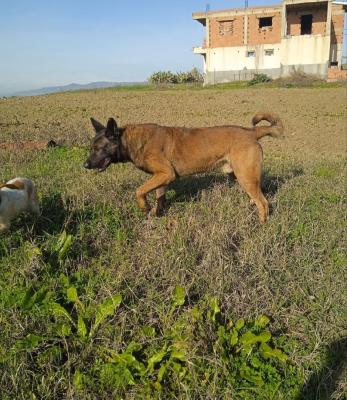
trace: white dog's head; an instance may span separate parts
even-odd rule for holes
[[[12,220],[22,212],[30,212],[38,215],[40,213],[36,191],[36,189],[32,181],[26,178],[15,178],[0,186],[0,232],[9,228]]]

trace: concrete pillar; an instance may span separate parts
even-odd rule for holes
[[[331,31],[332,17],[332,0],[328,0],[327,11],[326,31],[326,35],[329,36],[331,35]]]
[[[209,48],[210,46],[210,22],[209,18],[206,18],[206,47]]]
[[[326,32],[326,36],[329,37],[329,42],[328,59],[327,65],[328,69],[330,66],[331,44],[331,35],[332,17],[332,0],[328,0],[327,9],[327,13]],[[340,61],[339,63],[339,68],[340,66]]]
[[[244,45],[247,45],[248,43],[248,14],[245,14],[244,17]]]
[[[287,35],[287,21],[286,8],[286,4],[284,1],[282,5],[281,18],[281,38],[285,38]]]

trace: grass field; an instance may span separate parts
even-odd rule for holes
[[[110,89],[0,100],[0,141],[54,139],[64,146],[38,152],[0,152],[0,182],[16,176],[27,176],[38,185],[42,214],[39,220],[25,214],[14,222],[10,231],[0,236],[0,375],[1,399],[293,399],[346,399],[347,386],[346,249],[346,132],[345,87],[323,87],[313,88],[270,88],[140,89],[136,90]],[[145,218],[135,205],[135,189],[148,177],[130,164],[114,165],[101,174],[82,169],[92,134],[89,117],[104,121],[111,116],[119,116],[119,124],[149,122],[178,126],[248,125],[256,111],[271,111],[281,116],[286,129],[284,140],[263,138],[264,160],[263,189],[271,205],[271,216],[264,226],[259,225],[256,211],[238,185],[217,171],[176,181],[170,188],[167,213],[161,218]]]

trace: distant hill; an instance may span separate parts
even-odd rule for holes
[[[19,92],[14,93],[13,96],[30,96],[41,95],[45,94],[62,92],[71,91],[83,90],[112,87],[121,86],[144,85],[148,83],[144,82],[111,82],[102,81],[98,82],[93,82],[85,84],[81,84],[73,83],[67,85],[59,86],[55,86],[42,88]]]

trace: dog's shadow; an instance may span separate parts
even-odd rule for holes
[[[47,196],[44,196],[41,200],[40,208],[42,213],[35,223],[33,229],[35,235],[41,236],[45,234],[53,235],[58,233],[62,230],[66,220],[67,216],[67,205],[64,201],[60,193],[54,193]]]
[[[197,201],[200,199],[202,191],[206,189],[210,189],[214,186],[219,184],[223,184],[234,185],[234,178],[226,175],[219,174],[215,174],[211,173],[211,174],[202,175],[198,175],[183,177],[173,182],[169,187],[170,190],[174,190],[175,194],[167,203],[168,208],[171,204],[190,201]]]
[[[238,183],[234,174],[211,173],[204,175],[198,175],[183,177],[175,181],[170,185],[169,189],[173,189],[175,191],[175,195],[167,201],[167,207],[169,207],[175,203],[191,201],[197,201],[200,199],[202,191],[206,189],[211,189],[213,186],[221,184],[232,186]],[[303,175],[304,172],[302,168],[296,168],[283,175],[273,175],[269,174],[265,171],[262,175],[262,181],[261,185],[263,193],[267,197],[271,197],[275,195],[285,183],[294,178]]]
[[[324,363],[320,370],[312,374],[308,381],[303,386],[296,400],[313,400],[317,399],[324,400],[330,400],[339,387],[339,383],[343,383],[344,379],[346,378],[345,374],[347,373],[347,336],[331,343],[326,349],[326,357],[324,357]]]

